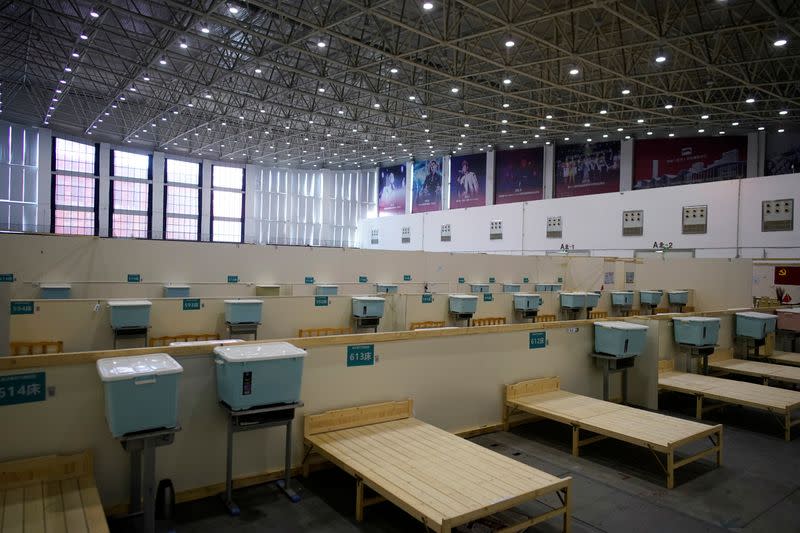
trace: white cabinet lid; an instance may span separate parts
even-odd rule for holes
[[[326,288],[338,288],[338,285],[330,284],[318,284],[315,286],[319,287]]]
[[[594,322],[595,326],[613,329],[624,330],[648,330],[647,326],[643,325],[630,323],[619,321],[608,321],[604,322]]]
[[[259,284],[255,286],[259,288],[280,288],[280,285],[272,284]]]
[[[673,320],[676,321],[691,322],[706,323],[710,323],[714,322],[719,323],[721,319],[714,317],[704,317],[695,316],[691,317],[674,317]]]
[[[225,305],[226,304],[262,304],[263,302],[262,300],[258,299],[239,299],[237,300],[233,299],[224,300]]]
[[[386,283],[376,283],[377,286],[386,287],[397,287],[397,285],[396,284]]]
[[[686,290],[671,290],[667,292],[670,294],[688,294],[688,291]]]
[[[353,295],[352,300],[359,301],[378,301],[385,302],[385,299],[381,297],[367,296],[354,296]]]
[[[762,320],[777,319],[776,315],[758,312],[740,312],[735,314],[738,316],[742,316],[747,318],[762,319]]]
[[[251,344],[220,346],[215,348],[214,353],[226,362],[249,362],[284,359],[302,357],[306,357],[306,351],[286,342],[269,342],[271,343]]]
[[[65,283],[41,283],[39,288],[46,289],[69,289],[71,288],[71,284]]]
[[[534,297],[541,298],[539,294],[533,293],[513,293],[514,298],[515,297]]]
[[[186,289],[190,288],[190,285],[186,284],[174,284],[168,283],[170,284],[164,284],[164,288],[177,288]]]
[[[478,297],[474,295],[468,295],[450,294],[449,296],[450,298],[461,299],[477,299]]]
[[[180,364],[167,354],[159,353],[140,356],[117,357],[98,360],[96,364],[101,381],[108,382],[130,379],[140,376],[165,375],[180,373],[184,370]]]
[[[108,305],[112,307],[138,306],[150,306],[153,304],[147,300],[112,300],[108,301]]]
[[[621,290],[623,291],[611,291],[611,294],[617,294],[632,295],[633,293],[633,291]]]
[[[777,313],[791,313],[800,314],[800,308],[791,308],[789,309],[779,309],[778,308]]]
[[[646,289],[644,290],[640,290],[640,293],[656,293],[661,294],[664,292],[658,289]]]
[[[190,341],[171,342],[168,346],[195,346],[212,345],[231,344],[243,342],[241,339],[218,339],[216,340]]]
[[[488,286],[488,283],[469,283],[469,285],[474,286]]]
[[[593,295],[597,294],[595,293],[584,292],[578,291],[576,292],[562,292],[559,294],[564,295],[583,296],[589,295],[589,294]]]

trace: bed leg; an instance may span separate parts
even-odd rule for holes
[[[701,421],[703,412],[702,408],[703,400],[703,399],[702,395],[698,394],[697,396],[696,394],[696,419]]]
[[[717,435],[717,449],[716,458],[718,467],[722,465],[722,458],[723,438],[723,434],[721,429]]]
[[[791,420],[791,413],[787,411],[785,415],[784,425],[785,427],[785,440],[790,442],[791,438],[791,429],[792,425]]]
[[[670,489],[674,488],[674,474],[675,470],[674,465],[674,452],[671,450],[667,452],[667,488]]]
[[[577,426],[572,426],[572,454],[577,457],[579,456],[579,436],[580,428]]]
[[[564,509],[565,511],[563,519],[563,529],[564,533],[571,533],[571,504],[570,495],[571,491],[568,485],[564,490]]]
[[[509,406],[505,404],[504,403],[503,410],[503,420],[502,418],[503,425],[503,431],[508,432],[510,427],[509,420],[510,417],[509,412]]]
[[[364,500],[364,485],[362,480],[358,479],[356,481],[356,508],[355,517],[357,522],[363,522]]]

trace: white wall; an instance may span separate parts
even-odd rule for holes
[[[761,233],[761,200],[794,198],[796,208],[800,208],[800,174],[795,174],[654,189],[491,206],[376,219],[363,221],[362,247],[388,250],[409,249],[431,251],[488,252],[504,251],[508,253],[541,254],[559,249],[562,243],[573,245],[578,250],[591,250],[593,255],[631,257],[639,250],[651,249],[655,241],[672,242],[675,249],[693,249],[697,257],[724,258],[740,256],[747,257],[800,257],[800,221],[795,216],[794,231]],[[681,230],[682,207],[696,205],[708,205],[708,233],[701,235],[682,235]],[[644,209],[644,234],[640,237],[622,237],[622,211]],[[562,239],[547,239],[545,233],[547,216],[562,216],[564,228]],[[496,219],[503,220],[504,235],[502,240],[489,240],[489,222]],[[451,242],[440,242],[440,225],[450,222],[453,236]],[[412,226],[411,244],[400,245],[400,230],[402,226]],[[368,236],[372,228],[379,228],[379,245],[370,244]]]

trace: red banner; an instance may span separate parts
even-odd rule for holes
[[[776,266],[774,272],[774,285],[800,285],[800,266]]]

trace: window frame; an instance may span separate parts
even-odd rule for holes
[[[153,196],[153,153],[144,154],[123,149],[111,148],[109,152],[109,179],[108,234],[109,238],[148,240],[152,240]],[[124,152],[147,156],[148,160],[147,178],[146,182],[148,186],[148,194],[146,216],[147,228],[145,237],[133,237],[115,236],[113,218],[115,213],[114,202],[114,182],[118,181],[142,184],[146,180],[123,176],[115,176],[114,171],[115,152],[118,150]],[[141,215],[144,211],[136,211],[136,214]]]
[[[50,233],[56,235],[72,235],[85,236],[81,233],[56,233],[56,217],[59,207],[56,203],[57,191],[57,176],[90,178],[94,180],[94,188],[93,209],[74,209],[75,206],[61,206],[61,211],[93,212],[94,229],[90,235],[99,236],[100,224],[99,208],[100,200],[100,185],[99,181],[100,169],[100,142],[89,145],[81,141],[74,141],[66,137],[60,137],[53,134],[51,144],[51,169],[50,192]],[[58,139],[94,147],[94,162],[92,175],[69,170],[58,169],[56,147]]]
[[[163,240],[169,241],[190,242],[201,242],[202,220],[203,194],[203,161],[189,161],[181,159],[164,157],[164,170],[163,219]],[[171,239],[167,238],[167,226],[169,216],[180,218],[191,219],[188,216],[172,215],[167,210],[168,203],[169,187],[177,187],[192,188],[198,190],[197,218],[197,239]],[[198,182],[197,186],[184,184],[179,182],[169,183],[168,166],[168,161],[171,160],[187,162],[199,165],[198,170]]]
[[[246,167],[211,164],[211,185],[210,189],[211,193],[210,206],[210,221],[209,242],[235,244],[240,244],[244,243],[245,232],[246,208],[246,194],[247,174]],[[238,220],[241,227],[240,237],[239,241],[218,241],[214,239],[214,226],[215,218],[219,218],[222,221],[235,221],[229,217],[215,217],[214,212],[214,196],[216,191],[223,192],[236,192],[241,194],[241,216]],[[236,168],[242,170],[242,186],[241,190],[223,187],[214,187],[214,169],[217,165],[223,168]]]

